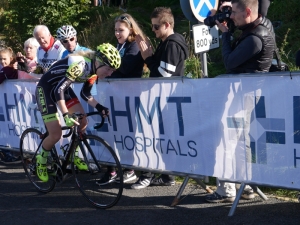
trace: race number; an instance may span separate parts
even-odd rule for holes
[[[74,63],[70,65],[67,71],[67,74],[68,78],[74,81],[80,76],[83,72],[84,67],[82,62],[78,62],[80,63]]]

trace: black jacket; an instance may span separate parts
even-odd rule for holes
[[[145,62],[150,70],[150,77],[163,77],[180,76],[184,76],[184,60],[188,58],[189,53],[188,52],[188,47],[183,36],[177,33],[174,33],[168,37],[163,41],[160,42],[153,56],[146,58]]]
[[[117,49],[119,50],[121,57],[121,64],[119,68],[114,72],[112,74],[110,78],[130,78],[141,77],[143,73],[143,71],[144,61],[139,50],[137,43],[135,41],[131,42],[126,42],[123,46],[119,44],[118,43]]]
[[[226,53],[226,46],[223,46],[223,53],[225,65],[228,73],[249,73],[264,72],[268,72],[271,65],[275,48],[275,36],[272,25],[271,21],[263,17],[259,17],[258,19],[251,23],[238,28],[243,31],[242,32],[241,36],[234,42],[231,48],[231,52]],[[246,46],[253,49],[257,47],[259,50],[258,52],[250,53],[251,49],[240,49],[241,42],[245,48]],[[237,61],[241,61],[243,63],[238,64]],[[251,43],[254,46],[250,46]]]

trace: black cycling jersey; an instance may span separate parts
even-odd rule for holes
[[[70,85],[75,82],[79,82],[84,83],[80,94],[82,98],[86,101],[92,97],[90,92],[94,83],[98,78],[94,71],[93,60],[82,56],[70,56],[66,58],[61,60],[60,60],[53,64],[47,72],[43,75],[38,84],[36,90],[36,96],[38,105],[42,116],[52,114],[57,112],[56,102],[60,100],[65,100],[67,107],[73,104],[69,105],[68,102],[78,103],[77,97],[72,89]]]

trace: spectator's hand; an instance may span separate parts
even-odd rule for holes
[[[13,68],[17,70],[18,68],[18,62],[16,62],[13,64]]]
[[[221,23],[217,20],[216,19],[216,23],[219,29],[223,32],[228,32],[229,30],[229,28],[227,26],[227,22],[225,21],[222,23]]]
[[[16,56],[17,61],[25,62],[25,56],[23,56],[21,52],[18,52],[17,51]]]
[[[142,56],[144,60],[149,57],[153,55],[153,52],[152,47],[148,41],[147,40],[147,44],[146,41],[139,35],[136,36],[136,41],[140,50]]]

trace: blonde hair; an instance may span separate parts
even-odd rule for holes
[[[144,40],[146,40],[146,36],[135,20],[130,14],[125,13],[123,14],[122,14],[115,19],[115,24],[116,22],[120,22],[124,24],[125,24],[128,29],[132,29],[132,31],[129,35],[127,40],[129,41],[127,42],[131,42],[135,41],[135,37],[139,34]]]
[[[96,51],[89,50],[83,51],[84,50],[81,50],[77,51],[73,53],[68,55],[67,57],[72,56],[81,56],[85,58],[92,59],[90,60],[98,61],[102,63],[103,63],[103,61],[97,57],[96,56]]]
[[[37,38],[32,37],[30,38],[28,38],[24,43],[24,48],[25,50],[26,46],[30,46],[29,45],[33,46],[37,48],[39,48],[40,45],[36,39]]]
[[[94,51],[89,50],[83,51],[84,50],[80,50],[78,51],[77,51],[73,53],[68,55],[69,56],[81,56],[86,58],[93,59],[93,61],[96,57],[96,52]]]
[[[8,53],[10,58],[11,58],[10,65],[12,65],[16,60],[15,61],[15,56],[13,51],[12,48],[5,46],[2,47],[4,48],[0,48],[0,53]]]

